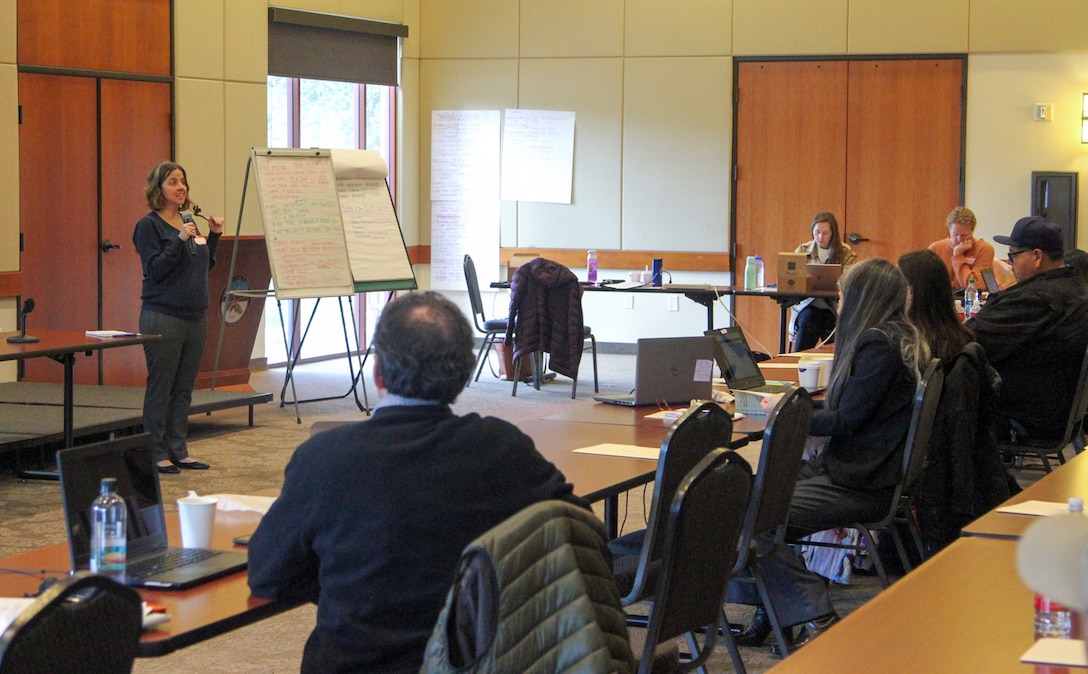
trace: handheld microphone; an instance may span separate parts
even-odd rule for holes
[[[192,212],[183,209],[180,213],[183,223],[189,223],[193,224],[195,229],[196,225]],[[188,250],[190,255],[196,255],[196,243],[194,239],[196,237],[191,237],[186,240]]]

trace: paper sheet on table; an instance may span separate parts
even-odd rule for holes
[[[274,497],[255,496],[232,494],[215,494],[207,497],[217,499],[217,510],[228,511],[233,511],[246,510],[259,512],[265,515],[275,499]]]
[[[2,634],[7,628],[34,600],[33,598],[22,598],[0,597],[0,634]]]
[[[662,410],[651,414],[647,414],[644,418],[649,419],[664,419],[668,415],[674,415],[678,413],[682,414],[685,410]],[[736,412],[733,416],[733,420],[736,421],[745,418],[744,413]]]
[[[623,281],[621,282],[607,284],[603,287],[621,290],[647,286],[647,285],[639,281]]]
[[[1083,640],[1072,639],[1042,638],[1035,642],[1020,658],[1021,663],[1033,663],[1074,667],[1088,667],[1088,658],[1085,651],[1085,644]]]
[[[644,447],[629,445],[610,443],[603,443],[601,444],[575,449],[574,453],[600,454],[599,455],[656,460],[660,457],[660,447]]]
[[[1037,516],[1051,516],[1069,513],[1069,506],[1067,502],[1055,502],[1032,500],[998,508],[996,512],[1011,514],[1015,514]]]

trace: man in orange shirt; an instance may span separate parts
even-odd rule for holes
[[[965,207],[957,207],[951,211],[947,218],[949,237],[932,243],[927,247],[941,258],[949,272],[953,290],[961,290],[967,287],[970,278],[974,278],[976,286],[980,291],[986,287],[980,271],[994,266],[994,249],[988,242],[972,237],[978,220],[973,212]]]

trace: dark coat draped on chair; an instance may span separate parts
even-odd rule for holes
[[[509,322],[504,343],[514,347],[514,361],[539,350],[550,354],[550,368],[559,374],[576,379],[585,338],[581,303],[582,289],[575,274],[562,264],[543,258],[535,258],[516,270],[511,283]]]

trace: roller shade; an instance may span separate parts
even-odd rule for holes
[[[395,86],[399,86],[399,39],[408,36],[408,29],[405,25],[275,7],[269,7],[268,62],[269,75]]]

